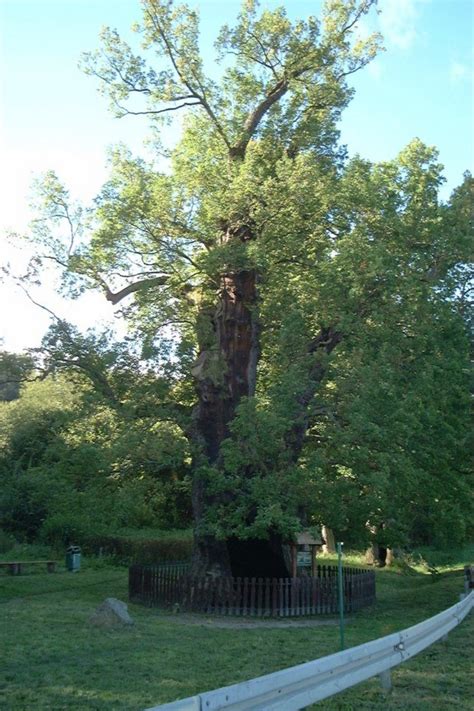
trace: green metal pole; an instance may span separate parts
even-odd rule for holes
[[[343,543],[338,541],[337,545],[338,561],[338,582],[339,604],[340,633],[340,642],[341,650],[344,650],[344,607],[343,584],[342,552]]]

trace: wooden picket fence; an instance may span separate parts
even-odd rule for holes
[[[146,566],[136,564],[129,567],[129,601],[168,608],[178,607],[180,611],[196,612],[208,614],[255,616],[264,617],[282,617],[325,614],[335,614],[339,611],[337,577],[337,567],[317,565],[317,577],[275,578],[218,577],[199,577],[191,575],[187,564]],[[366,570],[343,567],[344,611],[353,612],[375,602],[375,572]]]

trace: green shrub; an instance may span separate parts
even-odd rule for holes
[[[0,493],[0,517],[4,530],[8,531],[18,539],[33,542],[36,538],[44,520],[47,515],[51,500],[56,496],[56,482],[48,481],[46,472],[39,469],[32,468],[27,471],[13,476],[2,478],[2,489]]]
[[[59,551],[54,551],[50,546],[38,544],[20,543],[16,543],[9,551],[2,555],[2,559],[5,561],[14,561],[43,560],[56,559]]]
[[[4,553],[9,551],[15,546],[16,542],[15,537],[10,534],[0,529],[0,553]]]
[[[54,546],[63,547],[72,544],[81,544],[87,537],[90,533],[90,526],[88,521],[79,515],[71,513],[59,512],[48,517],[41,527],[40,536],[41,541]]]
[[[86,552],[98,555],[99,554],[112,555],[119,561],[126,564],[134,562],[145,564],[176,561],[185,561],[191,559],[192,547],[192,540],[178,539],[179,538],[133,540],[124,537],[105,535],[103,536],[91,536],[83,540],[82,544]]]
[[[192,519],[191,504],[191,488],[190,479],[165,481],[148,477],[123,481],[115,494],[115,511],[120,527],[138,528],[151,527],[167,529],[179,528],[189,526]]]

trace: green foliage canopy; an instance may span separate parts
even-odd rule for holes
[[[436,151],[415,138],[395,160],[374,165],[358,156],[348,162],[338,141],[337,120],[353,94],[346,78],[366,65],[380,49],[380,37],[357,38],[357,22],[376,4],[371,0],[327,0],[323,18],[291,23],[283,8],[259,11],[257,2],[246,0],[234,27],[223,27],[215,46],[223,66],[219,76],[207,74],[199,51],[198,14],[187,6],[161,0],[143,0],[143,23],[136,27],[150,61],[135,53],[113,29],[103,31],[101,51],[84,56],[85,70],[98,78],[117,115],[144,114],[151,119],[158,162],[149,163],[118,147],[110,155],[110,177],[89,214],[69,206],[67,193],[51,173],[38,191],[43,217],[33,228],[32,239],[42,246],[34,268],[41,273],[43,254],[63,267],[64,284],[73,294],[85,288],[99,289],[129,320],[137,361],[149,360],[160,378],[141,378],[144,400],[155,403],[157,418],[166,392],[169,416],[189,443],[194,460],[194,478],[213,501],[197,526],[212,536],[265,537],[271,529],[289,536],[301,523],[302,506],[313,523],[325,522],[357,538],[370,531],[392,543],[444,535],[448,520],[454,521],[459,541],[467,534],[462,522],[467,516],[465,368],[467,355],[465,320],[466,269],[471,233],[469,202],[473,182],[469,174],[447,204],[437,197],[443,178]],[[192,406],[205,403],[202,383],[225,402],[230,358],[216,336],[219,317],[237,275],[253,274],[258,297],[245,303],[259,357],[248,396],[237,401],[216,461],[206,461],[193,426]],[[129,388],[130,367],[120,394],[120,367],[109,368],[102,354],[92,370],[93,350],[89,346],[88,378],[120,410],[137,408],[142,395]],[[183,111],[182,136],[174,149],[164,150],[159,141],[159,126]],[[65,343],[54,328],[44,344],[59,364]],[[414,511],[423,512],[415,526]],[[421,506],[418,492],[427,494]],[[61,240],[61,223],[68,229]]]

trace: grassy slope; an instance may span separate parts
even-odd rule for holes
[[[239,681],[338,651],[339,633],[337,625],[312,628],[278,629],[267,627],[252,629],[221,629],[200,625],[178,625],[170,615],[130,604],[130,611],[136,622],[133,629],[104,632],[88,626],[87,619],[97,604],[109,596],[127,600],[127,576],[125,570],[107,567],[95,569],[86,565],[80,573],[59,572],[54,575],[38,573],[15,577],[0,576],[0,624],[2,628],[0,687],[0,707],[6,711],[57,709],[135,710]],[[384,697],[375,679],[321,703],[313,708],[336,709],[404,709],[415,710],[471,709],[470,680],[474,619],[473,614],[451,633],[447,644],[438,643],[393,672],[394,690],[390,696]],[[346,630],[346,646],[352,646],[411,625],[455,603],[462,589],[462,572],[448,569],[437,577],[426,574],[401,575],[390,571],[378,571],[378,602],[374,608],[353,616]]]

